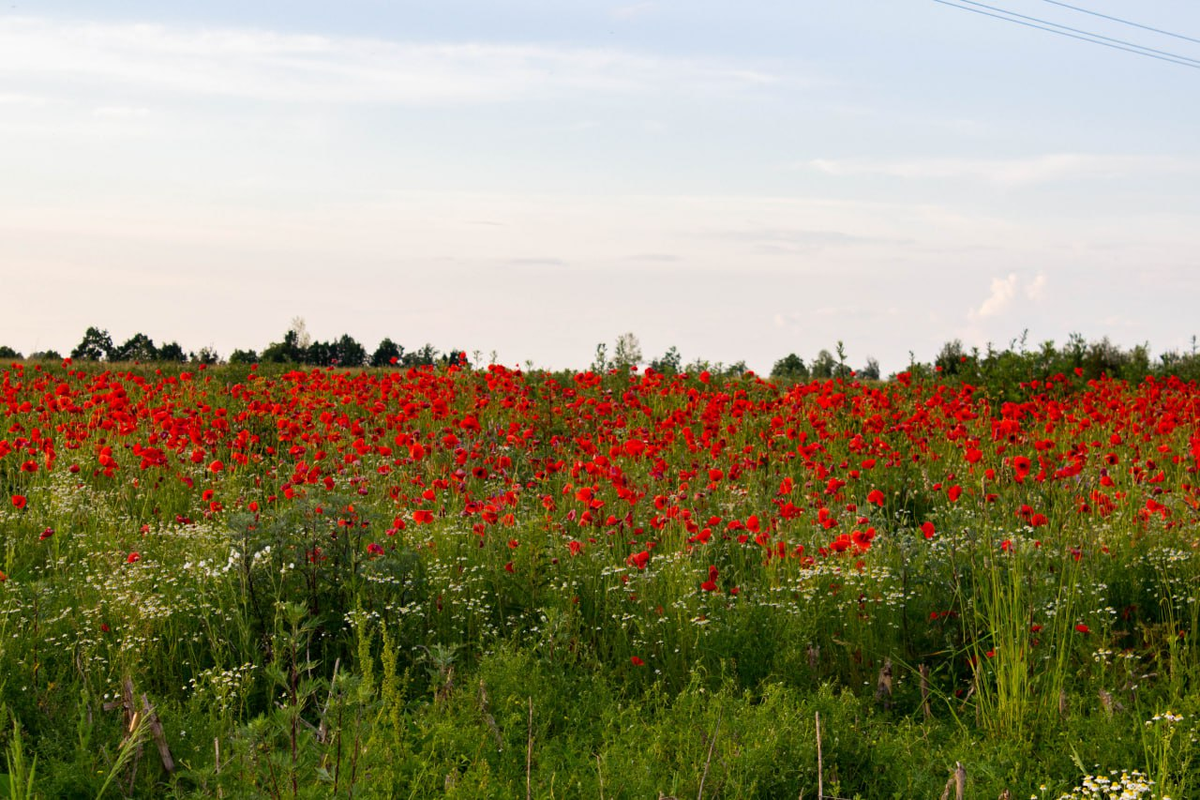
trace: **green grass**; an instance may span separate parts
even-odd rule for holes
[[[145,373],[9,374],[8,456],[0,456],[2,496],[21,494],[28,506],[0,506],[0,695],[14,724],[3,732],[9,797],[523,797],[816,797],[904,798],[940,796],[957,763],[966,769],[969,797],[1058,797],[1081,786],[1087,774],[1139,769],[1155,781],[1154,796],[1188,797],[1194,785],[1200,591],[1192,464],[1188,423],[1163,430],[1154,389],[1103,386],[1067,414],[1102,400],[1113,413],[1085,427],[1035,401],[1012,434],[992,426],[1014,415],[932,388],[805,387],[800,395],[747,381],[712,389],[685,382],[639,388],[614,375],[565,387],[546,378],[447,372],[382,383],[369,372],[255,377],[232,368],[189,379]],[[1011,454],[1043,455],[1051,473],[1069,463],[1069,447],[1101,442],[1078,477],[1014,480]],[[55,436],[55,468],[24,469],[34,427]],[[176,768],[166,771],[140,695],[153,705]],[[837,535],[872,528],[870,548],[834,547]],[[66,386],[79,411],[45,408],[56,384]],[[135,446],[163,449],[166,463],[141,468]],[[1103,487],[1098,456],[1110,449],[1122,463]],[[122,707],[124,680],[136,686],[138,719]],[[1115,506],[1105,514],[1080,509],[1100,492]],[[978,463],[964,460],[964,436],[985,451]],[[623,449],[634,438],[660,448],[651,456]],[[120,466],[106,476],[100,456],[107,445]],[[1024,505],[1048,518],[1034,527]]]

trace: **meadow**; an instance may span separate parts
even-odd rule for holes
[[[1057,374],[1026,382],[1001,395],[929,372],[882,381],[772,382],[759,377],[621,371],[568,373],[460,368],[359,369],[73,363],[69,360],[6,364],[0,389],[0,711],[8,797],[261,797],[927,798],[1194,797],[1200,654],[1193,642],[1200,619],[1200,387],[1174,378],[1136,382]]]

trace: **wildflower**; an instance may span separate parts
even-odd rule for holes
[[[133,551],[128,555],[127,559],[127,563],[135,563],[141,559],[140,555],[137,551]]]
[[[24,509],[27,504],[27,499],[25,496],[18,494],[13,494],[11,497],[11,504],[17,509]]]
[[[644,666],[644,661],[639,657],[635,655],[631,657],[631,664],[634,666]]]
[[[1082,634],[1086,634],[1090,633],[1090,629],[1085,623],[1080,623],[1074,626],[1074,630]]]

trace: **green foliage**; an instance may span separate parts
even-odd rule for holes
[[[387,367],[393,364],[398,364],[403,356],[404,348],[394,342],[389,338],[384,338],[370,357],[370,366],[377,368]]]
[[[775,363],[770,376],[775,379],[790,379],[800,381],[808,380],[810,373],[803,360],[793,352]]]
[[[673,375],[682,371],[683,362],[681,356],[675,346],[671,346],[665,354],[661,357],[652,361],[649,365],[654,371],[668,375]]]
[[[159,358],[158,350],[150,337],[142,333],[137,333],[121,345],[110,352],[108,358],[113,361],[127,361],[152,362]]]
[[[259,357],[256,351],[250,350],[235,349],[229,356],[229,364],[241,364],[245,365],[258,363]]]
[[[115,350],[111,337],[106,330],[102,330],[90,326],[86,331],[80,343],[72,350],[70,355],[72,359],[81,360],[98,361],[110,358]]]

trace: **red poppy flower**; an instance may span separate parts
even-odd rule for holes
[[[1082,634],[1086,634],[1090,633],[1090,628],[1085,624],[1081,623],[1076,625],[1074,629],[1078,632]]]
[[[926,539],[932,539],[936,532],[934,524],[928,521],[923,524],[921,529],[923,534]]]
[[[884,493],[878,489],[872,489],[867,496],[867,501],[878,506],[882,506],[885,499]]]
[[[14,494],[11,497],[11,504],[17,509],[22,509],[26,507],[27,503],[27,499],[24,495]]]
[[[135,563],[141,559],[139,552],[134,551],[129,554],[127,558],[127,563]]]
[[[416,524],[431,524],[434,518],[432,510],[417,510],[413,512],[413,519]]]
[[[631,664],[634,666],[644,666],[644,661],[636,655],[631,657]]]

